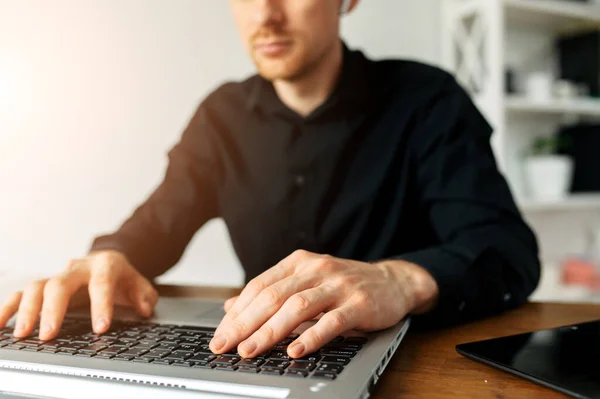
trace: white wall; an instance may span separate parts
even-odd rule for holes
[[[69,258],[84,255],[95,234],[114,230],[151,191],[159,181],[166,165],[166,151],[174,144],[200,100],[224,80],[241,78],[254,71],[238,43],[226,0],[0,0],[0,272],[50,275],[62,269]],[[435,62],[439,59],[439,0],[365,0],[356,13],[344,21],[344,36],[352,47],[361,47],[374,57],[403,56]],[[223,224],[215,221],[202,230],[194,239],[181,263],[164,277],[164,281],[202,284],[237,285],[243,281],[242,271],[232,251]]]

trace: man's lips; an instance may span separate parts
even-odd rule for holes
[[[282,54],[288,50],[291,45],[291,41],[273,41],[269,42],[263,42],[254,44],[255,51],[262,55],[269,57],[273,57],[278,56]]]

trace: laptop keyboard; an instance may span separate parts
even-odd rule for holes
[[[66,318],[57,338],[49,341],[42,341],[37,338],[39,332],[36,328],[31,337],[20,339],[14,337],[12,328],[0,329],[0,348],[4,349],[39,352],[64,356],[72,356],[151,364],[176,367],[186,367],[280,376],[334,380],[368,340],[363,337],[337,337],[316,353],[307,355],[300,359],[292,359],[286,354],[287,347],[298,335],[291,335],[263,355],[250,359],[241,358],[235,349],[225,354],[214,355],[209,348],[209,343],[214,334],[215,328],[120,321],[114,321],[109,332],[98,336],[90,331],[90,319]]]

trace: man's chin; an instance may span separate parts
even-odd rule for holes
[[[254,62],[259,75],[266,80],[270,81],[283,80],[294,80],[302,75],[302,66],[296,63],[282,61],[276,61]]]

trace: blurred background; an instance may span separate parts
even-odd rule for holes
[[[166,167],[166,152],[177,140],[198,104],[208,93],[227,80],[241,79],[255,72],[241,46],[225,0],[0,0],[0,284],[15,286],[32,278],[49,276],[63,269],[69,259],[84,255],[96,234],[113,231],[158,184]],[[397,57],[415,59],[451,70],[472,94],[480,108],[495,127],[494,150],[525,216],[538,233],[542,247],[543,281],[533,298],[550,301],[600,301],[600,157],[595,156],[600,147],[600,6],[597,2],[572,0],[363,0],[355,13],[343,19],[343,37],[351,48],[360,48],[373,58]],[[166,283],[212,285],[241,285],[243,280],[242,270],[231,247],[224,224],[217,219],[203,228],[195,237],[180,264],[158,280]]]

